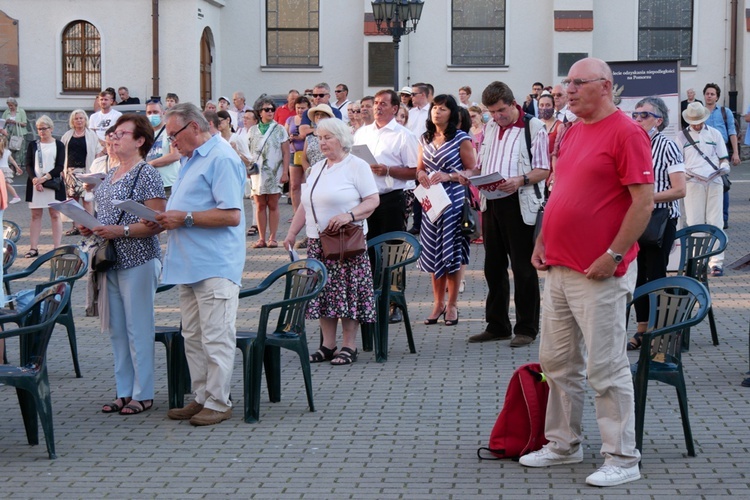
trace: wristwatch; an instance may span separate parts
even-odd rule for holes
[[[523,174],[523,185],[525,186],[529,184],[529,179],[527,175],[525,174]]]
[[[194,221],[193,217],[192,212],[187,212],[187,214],[184,220],[184,226],[188,228],[192,227],[194,225]]]
[[[124,228],[124,237],[129,237],[130,235],[130,229],[129,225],[125,225]]]
[[[348,211],[347,213],[351,216],[352,222],[355,222],[356,220],[356,219],[352,211]]]
[[[623,255],[615,252],[611,249],[607,249],[606,253],[610,255],[613,259],[615,263],[620,264],[623,260]]]

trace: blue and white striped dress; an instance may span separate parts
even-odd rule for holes
[[[425,216],[422,221],[420,236],[422,251],[419,260],[419,268],[440,278],[446,273],[454,273],[459,271],[461,265],[469,263],[469,239],[461,234],[460,223],[466,188],[457,182],[444,182],[443,186],[452,201],[451,206],[434,222]],[[429,175],[433,170],[450,174],[459,172],[464,169],[460,156],[460,146],[462,142],[472,140],[465,132],[458,130],[454,138],[438,147],[427,143],[424,138],[420,138],[423,152],[423,163]]]

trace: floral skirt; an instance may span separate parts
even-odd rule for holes
[[[367,252],[341,262],[324,258],[322,254],[322,247],[318,238],[308,238],[307,256],[321,261],[326,267],[328,274],[328,281],[319,295],[310,302],[306,315],[306,319],[333,318],[344,318],[353,319],[361,323],[374,323],[376,319],[376,312],[374,298],[373,283],[369,258]]]

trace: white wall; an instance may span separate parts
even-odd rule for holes
[[[214,34],[213,98],[242,89],[251,103],[260,93],[285,94],[289,88],[305,89],[320,81],[348,84],[351,99],[379,90],[367,87],[367,42],[391,40],[387,37],[363,36],[364,11],[371,11],[369,2],[321,0],[320,68],[300,70],[265,68],[263,2],[259,0],[160,0],[160,93],[175,92],[185,101],[197,101],[199,94],[200,36],[207,25]],[[475,102],[488,82],[499,79],[508,83],[520,99],[536,80],[551,84],[561,80],[556,74],[557,52],[587,52],[606,60],[633,60],[637,58],[637,0],[508,0],[506,24],[506,68],[450,68],[450,0],[427,1],[417,31],[402,38],[400,57],[400,86],[424,80],[433,84],[437,93],[456,93],[461,85],[471,85]],[[128,86],[133,94],[143,100],[151,95],[151,0],[129,0],[125,3],[106,0],[4,0],[0,8],[13,18],[19,19],[21,106],[33,109],[68,110],[77,107],[91,108],[93,96],[62,96],[61,91],[60,35],[66,23],[82,18],[96,25],[102,37],[103,63],[102,68],[103,86]],[[693,87],[700,91],[711,80],[728,90],[729,0],[695,0],[694,65],[681,70],[681,89]],[[594,10],[594,31],[587,33],[554,33],[553,10]],[[750,81],[750,68],[741,56],[750,52],[750,38],[745,28],[744,7],[750,7],[750,0],[740,1],[738,71],[737,83],[741,108],[745,108],[750,100],[743,95],[744,81]]]

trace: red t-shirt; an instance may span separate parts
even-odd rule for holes
[[[543,231],[547,265],[564,266],[582,273],[609,248],[619,230],[632,201],[628,186],[638,184],[654,184],[653,166],[648,135],[637,123],[619,111],[594,124],[575,123],[567,132],[561,146],[556,169],[554,188],[546,206],[543,222]],[[637,256],[638,246],[635,242],[616,269],[614,276],[623,276],[629,264]]]
[[[295,109],[290,110],[286,104],[278,107],[274,113],[274,120],[282,126],[286,124],[287,119],[291,116],[293,116],[297,113]]]

